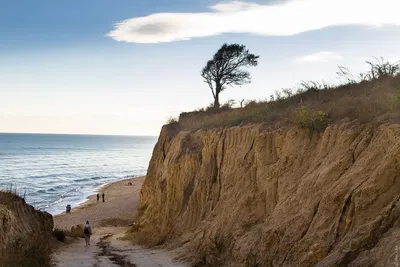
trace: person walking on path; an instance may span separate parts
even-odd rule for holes
[[[97,202],[99,202],[99,197],[100,199],[99,193],[97,193]]]
[[[106,194],[102,193],[102,202],[105,202],[105,195]]]
[[[86,246],[90,245],[90,238],[92,234],[91,225],[90,227],[89,221],[87,221],[84,227],[84,234],[85,238]]]

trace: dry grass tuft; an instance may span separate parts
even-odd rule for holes
[[[35,233],[30,234],[25,236],[20,236],[16,237],[10,242],[6,246],[4,255],[0,256],[0,267],[41,267],[50,266],[51,260],[51,242],[52,238],[50,234],[48,235],[39,234]]]
[[[77,226],[72,226],[70,232],[69,231],[68,236],[76,238],[79,237],[84,238],[85,236],[84,237],[84,232],[83,225],[75,225]]]
[[[56,227],[53,231],[53,235],[57,240],[61,242],[65,242],[65,239],[66,237],[69,233],[64,230],[57,228]]]

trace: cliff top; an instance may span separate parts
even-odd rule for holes
[[[361,123],[377,122],[378,123],[398,121],[400,108],[400,65],[387,62],[382,60],[375,64],[368,62],[371,68],[368,72],[355,76],[343,67],[339,67],[338,74],[342,81],[339,85],[331,85],[314,81],[303,81],[298,88],[289,88],[278,91],[267,100],[259,101],[249,101],[240,108],[232,108],[232,100],[218,109],[211,107],[190,112],[181,113],[179,119],[169,119],[169,129],[173,124],[175,129],[192,131],[193,130],[237,126],[252,123],[265,123],[274,128],[291,125],[296,125],[314,131],[322,131],[331,123],[354,121]]]

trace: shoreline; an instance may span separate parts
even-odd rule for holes
[[[137,206],[139,201],[140,190],[145,178],[146,177],[143,176],[139,177],[133,177],[113,182],[107,183],[98,188],[93,195],[88,196],[86,200],[71,209],[71,213],[66,213],[65,211],[53,216],[54,223],[54,227],[68,230],[73,226],[85,223],[88,219],[92,226],[125,226],[133,223],[136,215]],[[105,202],[102,202],[101,193],[105,192]],[[97,193],[101,194],[98,202],[96,198]],[[130,181],[131,185],[127,185]]]
[[[92,199],[90,198],[95,198],[98,192],[101,196],[101,191],[104,191],[108,189],[106,188],[110,186],[113,184],[121,183],[125,181],[126,182],[128,182],[133,179],[138,178],[142,178],[146,176],[131,176],[131,177],[120,180],[109,182],[107,182],[97,187],[91,195],[87,196],[85,200],[81,200],[83,201],[77,203],[75,207],[73,207],[71,211],[74,209],[83,207],[84,206]],[[64,211],[60,213],[53,216],[59,215],[63,213],[65,213],[65,211]],[[100,195],[100,199],[101,201],[101,197]]]
[[[91,193],[84,198],[84,199],[77,202],[73,202],[71,203],[72,209],[75,209],[83,205],[87,202],[88,202],[90,197],[95,196],[99,191],[104,190],[104,188],[111,184],[121,182],[127,180],[133,179],[134,178],[138,178],[145,177],[145,175],[141,175],[137,176],[128,176],[124,178],[121,179],[123,180],[118,180],[110,181],[106,182],[95,187],[94,188]],[[65,214],[65,205],[64,208],[56,213],[50,213],[53,217],[56,216],[63,214]]]

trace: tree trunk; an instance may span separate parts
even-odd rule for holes
[[[220,107],[219,100],[219,93],[217,94],[216,95],[214,99],[214,108],[219,108]]]
[[[221,86],[217,81],[216,83],[216,87],[214,101],[214,108],[218,108],[220,107],[219,98],[219,94],[221,90]]]

